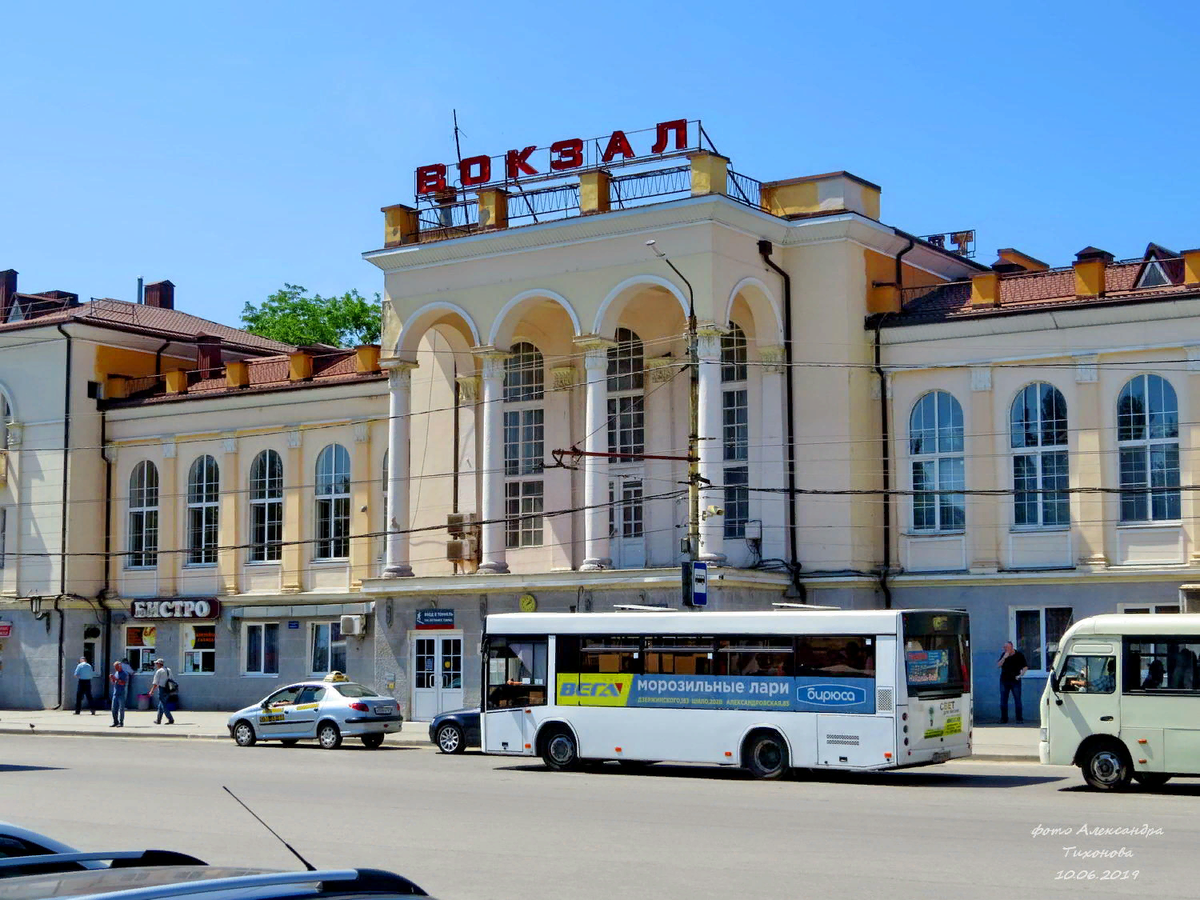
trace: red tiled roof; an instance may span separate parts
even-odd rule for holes
[[[354,349],[314,349],[311,354],[313,359],[313,375],[311,379],[293,381],[289,379],[290,365],[288,355],[270,356],[246,361],[249,384],[243,388],[229,388],[223,369],[219,374],[201,378],[199,372],[189,373],[187,393],[167,393],[164,379],[159,376],[136,380],[141,387],[128,398],[110,401],[112,406],[123,406],[212,397],[218,395],[237,395],[285,390],[292,390],[385,379],[387,374],[382,371],[363,373],[357,371],[356,353]]]
[[[1036,312],[1051,308],[1097,306],[1129,301],[1172,299],[1189,295],[1200,295],[1200,288],[1179,283],[1140,289],[1135,288],[1144,260],[1109,263],[1105,270],[1106,291],[1103,297],[1076,297],[1074,270],[1069,268],[999,276],[999,305],[992,307],[971,307],[971,285],[969,281],[956,282],[929,288],[904,290],[903,313],[887,322],[892,325],[1009,313]],[[1169,278],[1182,280],[1182,260],[1162,261]]]
[[[292,349],[291,345],[255,335],[239,329],[179,311],[113,299],[99,299],[73,306],[62,300],[34,295],[18,295],[23,298],[36,298],[39,308],[51,310],[17,322],[0,324],[0,333],[75,321],[94,326],[181,340],[194,340],[202,334],[219,337],[224,345],[244,350],[282,352]]]

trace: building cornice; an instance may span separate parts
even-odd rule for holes
[[[492,231],[441,241],[408,245],[365,252],[362,257],[385,272],[408,271],[468,261],[476,261],[524,251],[559,248],[599,240],[662,232],[669,229],[708,224],[726,227],[756,238],[765,238],[782,247],[798,247],[847,240],[892,257],[907,247],[910,240],[891,227],[853,212],[840,212],[788,221],[718,195],[707,195],[605,213]],[[979,269],[978,265],[918,243],[905,259],[906,263],[943,278],[967,277]]]
[[[580,588],[591,591],[677,587],[680,583],[679,568],[672,567],[659,569],[611,569],[584,572],[572,571],[542,573],[453,575],[364,579],[362,589],[363,594],[396,596],[437,594],[522,593],[528,591],[561,589],[574,591]],[[712,568],[710,572],[710,583],[726,588],[777,588],[782,592],[790,582],[787,574],[732,568]]]

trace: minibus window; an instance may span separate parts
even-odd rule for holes
[[[1116,658],[1112,656],[1070,655],[1065,660],[1058,681],[1060,693],[1111,693],[1115,690],[1116,670]]]

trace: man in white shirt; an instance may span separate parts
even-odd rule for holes
[[[91,714],[95,716],[95,702],[91,692],[91,683],[94,676],[93,668],[85,657],[80,657],[79,662],[74,671],[74,676],[77,680],[77,686],[74,715],[80,715],[82,702],[86,697]]]
[[[155,660],[155,669],[150,690],[151,697],[157,701],[157,709],[156,724],[161,724],[165,715],[168,724],[174,724],[174,719],[172,713],[166,706],[167,696],[166,686],[171,677],[169,669],[165,668],[163,659],[159,658]]]

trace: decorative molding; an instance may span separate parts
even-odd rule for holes
[[[10,449],[15,449],[20,447],[22,443],[24,426],[20,423],[16,422],[9,422],[7,425],[7,435],[8,439],[7,444]]]
[[[238,453],[238,440],[236,434],[232,432],[226,432],[222,436],[224,452],[228,454]]]
[[[301,447],[301,434],[299,428],[294,428],[287,431],[287,448],[294,449]]]
[[[1192,345],[1183,347],[1187,354],[1187,361],[1186,368],[1188,372],[1200,372],[1200,345]]]
[[[417,367],[416,363],[403,362],[392,365],[385,369],[388,374],[389,390],[408,392],[411,388],[411,372]]]
[[[173,438],[162,440],[162,453],[164,459],[171,459],[175,458],[177,449],[175,439]]]
[[[786,348],[781,345],[760,347],[759,354],[765,373],[780,374],[786,370]]]
[[[493,346],[475,348],[474,353],[481,361],[481,376],[484,382],[498,380],[503,381],[505,373],[505,361],[512,355],[508,352],[496,350]]]
[[[1098,379],[1098,354],[1087,354],[1074,356],[1076,366],[1075,375],[1075,379],[1077,383],[1096,383]]]
[[[590,335],[573,340],[574,345],[584,352],[584,367],[589,371],[602,368],[606,371],[608,363],[608,351],[617,347],[615,341],[595,335]],[[594,380],[589,377],[589,381]]]
[[[571,365],[552,367],[551,372],[552,391],[563,391],[572,389],[578,381],[578,371],[575,366]]]
[[[971,390],[974,392],[987,392],[992,390],[992,371],[990,366],[979,366],[975,367],[971,367]]]
[[[669,355],[645,360],[645,368],[651,382],[657,384],[662,384],[670,381],[684,366],[683,361]]]
[[[357,421],[353,423],[354,437],[356,443],[366,443],[369,439],[369,423],[366,421]]]
[[[456,379],[459,389],[459,399],[461,405],[474,405],[477,401],[479,394],[481,380],[479,375],[459,375]]]
[[[706,361],[716,361],[720,359],[721,349],[721,338],[727,333],[727,329],[713,323],[702,323],[697,329],[697,354],[700,359]]]

